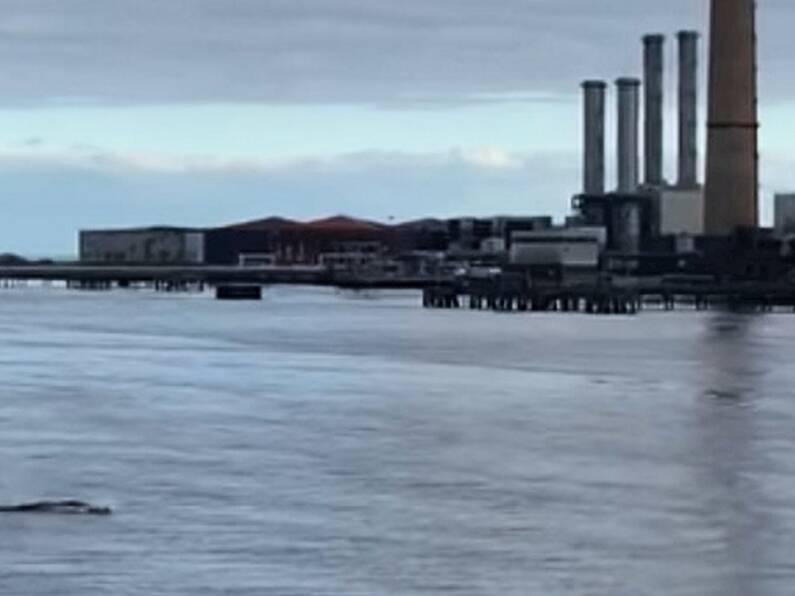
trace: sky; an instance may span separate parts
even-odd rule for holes
[[[641,75],[641,35],[652,32],[667,33],[666,174],[675,179],[675,32],[681,29],[707,30],[708,0],[400,0],[0,0],[0,220],[0,250],[36,256],[73,254],[78,229],[158,224],[209,226],[274,215],[306,219],[342,213],[384,221],[433,216],[548,213],[562,219],[581,183],[581,79]],[[791,50],[791,30],[795,24],[795,4],[790,0],[759,0],[759,46],[763,220],[769,221],[773,192],[794,189],[795,54]],[[608,131],[615,126],[611,91]],[[614,162],[609,160],[608,183],[613,181]],[[702,46],[702,80],[705,76],[705,50]],[[609,136],[608,156],[613,154],[613,134]]]

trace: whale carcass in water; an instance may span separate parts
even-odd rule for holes
[[[113,511],[108,507],[95,506],[81,501],[73,500],[67,500],[63,501],[42,501],[10,506],[0,506],[0,513],[40,513],[63,514],[104,515],[110,515]]]

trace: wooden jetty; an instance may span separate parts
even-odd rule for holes
[[[202,290],[207,286],[214,287],[233,284],[266,285],[303,285],[330,286],[356,290],[383,289],[422,289],[438,283],[438,279],[427,277],[390,276],[376,277],[343,272],[335,272],[324,266],[205,266],[189,265],[139,266],[131,265],[109,266],[98,266],[75,264],[58,264],[54,265],[20,265],[0,266],[0,287],[18,286],[28,280],[57,281],[65,282],[69,288],[87,290],[107,290],[114,287],[127,288],[143,285],[165,292],[178,292]]]
[[[239,283],[258,284],[301,284],[328,285],[333,281],[326,268],[310,266],[275,267],[203,266],[125,266],[97,266],[75,264],[0,266],[0,280],[42,280],[66,282],[70,287],[86,289],[107,289],[114,286],[123,287],[138,283],[152,284],[165,291],[170,288],[176,291],[192,284],[218,285]]]
[[[554,312],[608,315],[634,315],[648,308],[671,311],[683,308],[698,310],[720,309],[751,312],[771,312],[775,310],[795,311],[795,284],[779,282],[716,281],[709,283],[669,283],[659,280],[625,279],[584,283],[568,283],[532,285],[519,276],[500,275],[487,279],[473,279],[437,284],[423,290],[423,305],[427,308],[447,309],[464,308],[502,312]]]

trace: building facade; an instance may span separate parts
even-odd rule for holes
[[[200,230],[182,228],[160,227],[112,230],[93,230],[81,231],[79,237],[79,262],[88,264],[141,265],[202,264],[204,260],[204,232]]]
[[[599,266],[601,254],[606,245],[607,235],[605,228],[595,227],[585,227],[583,228],[554,228],[536,231],[522,231],[513,233],[510,254],[510,264],[522,266],[544,266],[555,265],[564,268],[583,268],[594,269]]]
[[[690,189],[673,187],[660,189],[657,194],[659,214],[659,235],[688,235],[693,236],[703,234],[704,230],[704,200],[703,189],[698,187]]]
[[[786,194],[778,194],[775,196],[774,215],[776,233],[780,235],[786,235],[795,234],[795,193],[788,193]]]

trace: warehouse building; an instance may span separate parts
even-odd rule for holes
[[[204,231],[195,229],[171,227],[149,227],[111,230],[99,230],[81,231],[79,237],[79,255],[81,263],[92,264],[127,264],[131,265],[156,264],[200,264],[204,262]]]
[[[341,268],[349,264],[358,266],[373,260],[402,255],[443,252],[448,248],[447,221],[426,219],[391,225],[341,216],[303,222],[276,217],[250,221],[216,228],[202,229],[163,227],[81,231],[79,241],[81,262],[89,264],[136,264],[281,265],[330,265]]]
[[[378,256],[390,252],[396,244],[396,230],[392,227],[368,221],[339,216],[304,223],[281,218],[269,218],[236,224],[206,232],[208,262],[220,264],[233,264],[249,253],[272,255],[274,262],[283,265],[319,265],[327,261],[339,262],[349,255],[358,255],[353,260],[358,261],[360,256]]]

